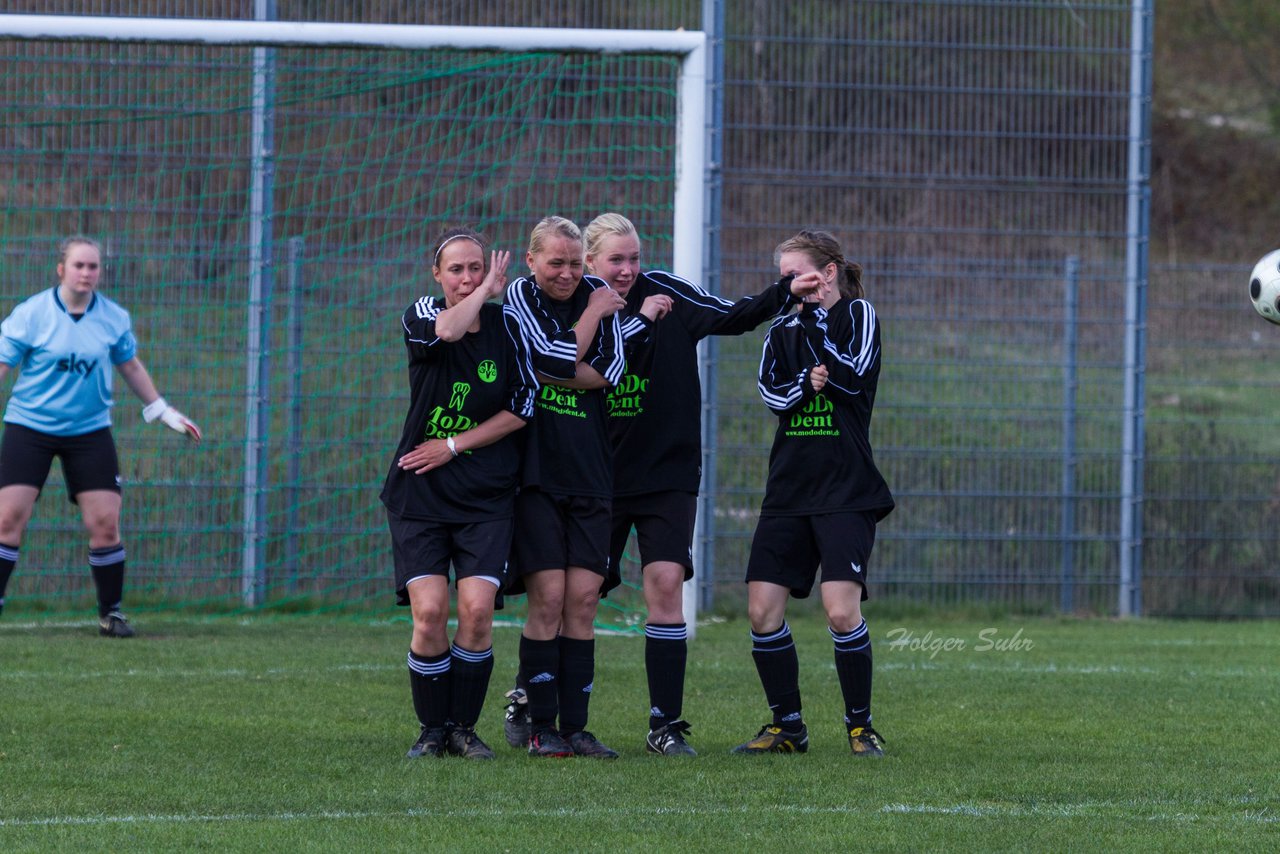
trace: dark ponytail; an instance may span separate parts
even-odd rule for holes
[[[776,264],[783,253],[790,252],[801,252],[811,260],[816,268],[821,269],[834,262],[838,269],[837,283],[841,297],[851,299],[862,299],[865,293],[862,283],[862,265],[846,260],[839,243],[832,234],[826,231],[805,229],[799,232],[794,236],[784,241],[775,249],[774,258]]]

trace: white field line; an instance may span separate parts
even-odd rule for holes
[[[536,809],[508,806],[485,809],[411,809],[400,811],[292,811],[272,813],[186,814],[145,814],[70,816],[66,815],[19,819],[0,819],[0,828],[100,826],[138,824],[173,824],[317,821],[351,821],[431,817],[445,819],[566,818],[615,821],[622,816],[674,815],[697,816],[758,814],[759,806],[737,807],[732,806],[643,808],[612,805],[589,808]],[[968,818],[1020,819],[1025,818],[1121,818],[1159,823],[1181,824],[1274,825],[1280,820],[1266,808],[1226,814],[1208,814],[1188,812],[1167,812],[1160,808],[1149,810],[1138,804],[1088,803],[1023,807],[981,804],[917,804],[891,803],[869,810],[837,806],[776,805],[771,812],[798,815],[853,815],[875,813],[890,815],[935,815]]]
[[[1072,665],[1049,663],[1033,665],[1013,662],[1004,665],[967,663],[953,664],[923,660],[904,662],[878,662],[874,665],[877,671],[945,671],[990,672],[1037,675],[1078,675],[1123,676],[1146,675],[1174,678],[1223,678],[1272,679],[1280,678],[1280,668],[1254,667],[1197,668],[1184,670],[1162,669],[1140,666],[1098,665]],[[834,671],[834,663],[829,666]]]

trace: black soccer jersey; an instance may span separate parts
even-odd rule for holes
[[[758,387],[765,402],[780,418],[770,456],[768,478],[760,515],[803,515],[853,510],[872,512],[881,519],[894,508],[893,496],[875,464],[869,440],[869,429],[880,369],[880,332],[874,308],[865,299],[842,299],[828,310],[817,307],[775,321],[768,331],[759,372]],[[821,392],[815,394],[809,379],[810,369],[821,363],[829,370],[829,379]]]
[[[560,496],[612,497],[612,452],[608,439],[605,389],[579,390],[543,382],[538,394],[533,420],[527,430],[527,446],[521,483]],[[577,334],[574,328],[586,307],[592,291],[608,284],[592,276],[584,276],[572,296],[563,302],[551,299],[532,277],[521,277],[509,285],[506,294],[506,308],[517,320],[537,372],[551,379],[572,379],[576,373]],[[602,319],[583,360],[613,386],[622,378],[626,366],[618,317],[614,315]]]
[[[452,437],[505,410],[530,421],[538,385],[524,341],[514,320],[497,304],[485,304],[480,310],[480,329],[454,342],[445,342],[435,335],[435,318],[447,307],[443,299],[423,296],[405,311],[402,321],[409,360],[410,406],[403,432],[380,497],[388,509],[401,517],[450,522],[475,522],[511,517],[519,473],[521,444],[514,433],[490,445],[464,452],[438,469],[419,474],[401,469],[395,461],[427,439]]]
[[[738,335],[751,330],[775,315],[788,303],[789,291],[779,282],[760,293],[731,303],[682,278],[660,270],[642,273],[628,292],[622,327],[626,342],[627,372],[608,394],[610,435],[614,448],[615,495],[633,495],[672,490],[697,493],[701,474],[701,390],[697,359],[697,342],[710,335]],[[645,298],[660,293],[672,298],[672,311],[654,324],[638,313]]]

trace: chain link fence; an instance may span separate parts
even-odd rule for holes
[[[437,24],[708,29],[713,35],[712,198],[708,287],[730,297],[756,292],[775,277],[772,248],[802,225],[830,229],[864,267],[869,294],[884,325],[884,366],[872,435],[877,455],[900,505],[881,527],[871,574],[876,597],[941,605],[974,603],[1042,612],[1115,613],[1121,580],[1126,414],[1126,251],[1145,226],[1131,226],[1133,3],[1111,0],[1088,3],[871,0],[782,4],[740,0],[544,4],[523,0],[483,3],[159,0],[16,0],[12,12]],[[1142,611],[1152,615],[1247,616],[1280,614],[1276,513],[1280,512],[1280,415],[1274,366],[1280,335],[1251,313],[1244,282],[1253,258],[1242,263],[1153,268],[1145,294],[1144,443],[1138,448]],[[709,342],[711,444],[704,605],[736,608],[775,423],[754,392],[759,335]]]

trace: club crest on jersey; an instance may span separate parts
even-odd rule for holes
[[[496,363],[491,360],[486,359],[477,366],[477,374],[480,380],[486,383],[493,383],[497,378],[498,372]]]
[[[625,374],[620,382],[607,394],[608,408],[608,414],[612,417],[635,417],[643,412],[642,399],[647,390],[649,378],[641,378],[631,374]]]
[[[97,364],[98,359],[90,360],[78,358],[75,353],[71,353],[68,357],[64,358],[58,359],[56,363],[56,369],[60,372],[68,372],[87,379]]]

